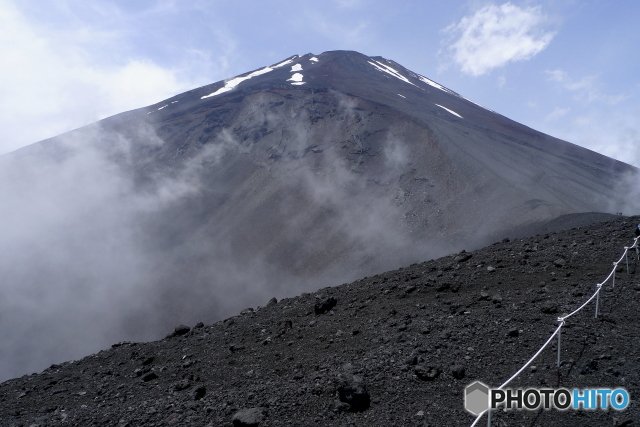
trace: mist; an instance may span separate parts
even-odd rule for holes
[[[410,227],[400,221],[399,207],[407,198],[395,188],[408,161],[408,148],[390,129],[381,140],[375,156],[363,149],[357,135],[348,136],[348,157],[337,151],[344,129],[311,128],[307,111],[295,106],[285,113],[274,114],[259,99],[240,119],[247,129],[267,124],[274,145],[241,140],[238,129],[219,128],[206,143],[158,166],[153,155],[173,150],[152,125],[139,121],[120,130],[98,123],[0,157],[0,276],[0,381],[41,370],[53,363],[77,359],[124,340],[142,341],[162,338],[180,323],[213,322],[238,313],[243,308],[265,304],[272,297],[292,296],[443,254],[449,248],[435,248],[411,236]],[[351,127],[358,120],[354,102],[345,100],[338,106],[342,121]],[[369,176],[362,167],[367,157],[375,158],[375,176]],[[224,181],[232,170],[247,175]]]

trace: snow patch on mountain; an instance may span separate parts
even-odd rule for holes
[[[303,69],[301,64],[296,64],[292,66],[291,72],[302,71]]]
[[[309,59],[310,61],[318,63],[316,62],[319,62],[318,58],[314,57],[313,57]]]
[[[414,83],[410,82],[407,78],[402,75],[396,70],[386,65],[374,60],[374,62],[368,61],[368,63],[372,65],[377,69],[380,71],[387,73],[403,81],[412,85],[416,86]]]
[[[447,108],[441,105],[437,104],[434,104],[437,106],[444,109],[445,110],[454,115],[460,118],[464,118],[463,117],[454,111]]]
[[[278,68],[286,65],[292,63],[294,59],[298,57],[298,55],[294,55],[293,57],[284,61],[273,66],[271,67],[274,68]]]
[[[244,81],[263,74],[273,71],[273,68],[269,67],[265,67],[265,68],[255,71],[245,76],[236,77],[226,82],[223,87],[208,95],[201,97],[203,99],[218,95],[226,92],[230,91],[238,85]]]
[[[299,73],[294,73],[291,78],[287,79],[287,81],[292,81],[291,85],[301,85],[306,83],[304,82],[303,81],[303,74]]]
[[[299,73],[295,73],[291,78],[286,81],[288,81],[301,82],[303,79],[303,74]]]
[[[490,112],[495,113],[495,111],[489,109],[463,96],[462,96],[455,92],[419,74],[415,76],[423,82],[431,86],[458,97],[466,100]]]
[[[417,77],[418,79],[427,84],[443,91],[454,95],[459,96],[458,94],[443,86],[423,76],[418,74]]]

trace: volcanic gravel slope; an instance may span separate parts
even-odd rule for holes
[[[503,241],[474,252],[456,254],[297,297],[269,302],[265,307],[249,308],[236,316],[214,324],[179,327],[167,339],[145,343],[120,343],[81,360],[54,365],[40,373],[0,383],[0,426],[101,425],[213,425],[308,426],[312,425],[415,426],[470,425],[474,418],[463,409],[463,388],[475,379],[497,387],[537,351],[557,326],[557,317],[578,307],[610,272],[612,264],[633,241],[633,228],[640,217],[622,217],[612,221],[529,238]],[[634,425],[640,419],[638,370],[640,281],[632,261],[629,275],[622,264],[617,269],[615,288],[608,282],[601,293],[599,318],[594,319],[594,303],[569,319],[563,329],[562,368],[556,369],[555,341],[510,387],[625,387],[631,394],[631,404],[626,411],[514,411],[495,413],[493,425],[588,426]]]

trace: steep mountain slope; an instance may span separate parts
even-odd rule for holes
[[[266,306],[245,309],[239,315],[208,325],[182,326],[164,340],[146,343],[123,342],[80,360],[54,365],[39,373],[0,383],[0,424],[4,426],[35,425],[194,425],[223,426],[237,425],[282,426],[305,425],[419,426],[470,425],[474,418],[463,409],[463,388],[476,379],[495,387],[513,374],[541,347],[557,326],[557,316],[575,310],[595,292],[595,284],[606,278],[625,247],[633,242],[633,230],[640,216],[523,239],[505,240],[473,252],[460,253],[291,298],[269,301]],[[637,363],[640,346],[638,332],[640,289],[636,263],[632,260],[628,274],[625,265],[618,266],[614,288],[609,281],[601,290],[598,319],[594,318],[594,302],[566,322],[562,334],[562,365],[558,370],[556,340],[511,384],[514,388],[547,387],[626,387],[632,402],[626,410],[500,411],[494,414],[493,426],[629,426],[640,417],[637,395],[640,391]]]
[[[616,212],[622,210],[626,178],[638,172],[635,168],[535,131],[477,105],[388,59],[340,51],[290,58],[278,64],[181,94],[151,107],[131,111],[0,157],[2,214],[0,271],[5,281],[0,289],[0,323],[13,325],[0,331],[0,371],[15,375],[95,351],[113,341],[153,339],[175,322],[213,321],[269,298],[296,294],[465,249],[473,249],[519,230],[530,230],[564,214],[580,212]]]

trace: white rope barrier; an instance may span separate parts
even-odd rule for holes
[[[599,300],[599,294],[603,285],[607,283],[609,279],[612,279],[612,288],[615,287],[615,273],[619,263],[626,258],[627,260],[627,273],[629,272],[628,261],[628,253],[629,249],[638,248],[640,236],[634,239],[633,245],[629,247],[625,246],[623,254],[617,262],[613,262],[613,266],[612,270],[604,280],[596,285],[596,290],[592,296],[573,312],[557,318],[560,323],[553,333],[534,355],[514,374],[506,381],[497,388],[500,389],[504,388],[535,360],[539,355],[549,344],[556,335],[558,336],[558,367],[560,367],[560,359],[561,329],[564,325],[566,320],[580,311],[586,306],[596,297],[595,317],[597,318],[598,314]],[[474,427],[486,413],[488,416],[488,426],[491,426],[491,410],[490,408],[477,416],[470,427]]]

